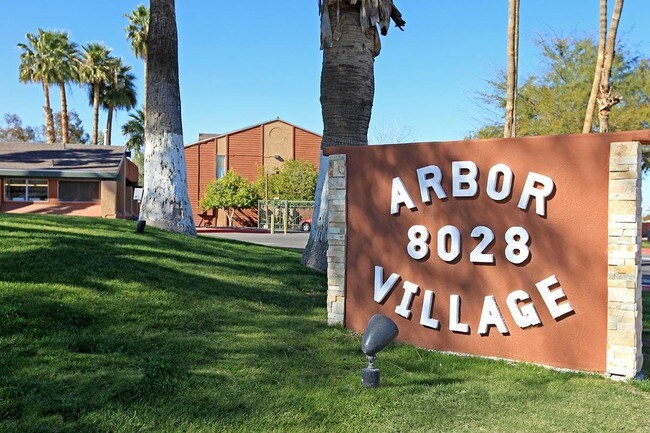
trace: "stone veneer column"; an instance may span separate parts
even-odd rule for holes
[[[608,312],[607,335],[607,361],[606,372],[616,377],[632,378],[640,371],[643,363],[642,344],[642,314],[641,253],[640,249],[641,239],[641,147],[639,142],[622,142],[610,144],[609,191],[608,241]]]
[[[329,210],[328,215],[328,243],[327,260],[328,264],[327,273],[328,282],[327,301],[328,325],[344,325],[345,291],[345,271],[346,249],[347,216],[346,203],[346,155],[331,155],[329,157],[328,186],[329,190],[328,199]]]

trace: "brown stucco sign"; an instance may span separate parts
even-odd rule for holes
[[[638,179],[640,142],[649,140],[648,130],[637,133],[565,136],[363,147],[337,149],[330,159],[329,311],[331,323],[343,322],[345,326],[361,333],[372,314],[381,313],[391,317],[399,327],[401,341],[432,349],[533,362],[557,367],[625,375],[636,373],[640,356],[640,293],[638,244],[640,240]],[[635,359],[633,366],[618,367],[622,353]]]

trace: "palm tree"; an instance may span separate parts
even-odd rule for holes
[[[583,125],[583,133],[592,132],[593,116],[596,102],[598,103],[599,111],[599,132],[609,132],[609,115],[612,107],[620,102],[620,97],[611,92],[610,81],[611,72],[615,50],[615,41],[624,1],[620,0],[615,1],[614,9],[608,35],[607,26],[607,0],[600,0],[600,25],[598,53],[593,82],[590,96]]]
[[[144,108],[138,109],[133,113],[129,114],[130,119],[122,125],[122,132],[123,136],[127,137],[125,144],[128,149],[133,151],[136,153],[142,153],[144,146],[144,129],[145,121]]]
[[[144,154],[143,156],[145,139],[144,135],[145,123],[145,119],[144,108],[138,109],[129,114],[130,119],[122,126],[122,135],[126,137],[127,139],[125,143],[126,147],[133,152],[131,160],[138,166],[139,172],[139,185],[144,185]]]
[[[517,86],[518,64],[519,26],[519,0],[509,0],[507,39],[507,71],[506,94],[506,103],[504,129],[504,138],[516,137],[516,104]]]
[[[136,105],[137,100],[135,84],[135,77],[131,72],[131,67],[123,64],[121,59],[117,58],[114,64],[113,76],[111,81],[101,87],[100,94],[100,100],[102,107],[108,111],[107,120],[107,133],[106,141],[109,146],[111,144],[113,112],[117,109],[124,109],[128,110],[132,108]]]
[[[45,99],[44,111],[46,130],[46,139],[49,144],[55,142],[55,137],[53,115],[50,102],[49,85],[57,81],[54,73],[56,66],[55,56],[56,51],[57,37],[54,32],[47,32],[39,28],[36,35],[29,33],[26,36],[28,44],[19,43],[18,46],[22,51],[20,57],[21,61],[19,69],[19,78],[22,83],[40,83],[43,88]]]
[[[147,39],[149,28],[149,20],[150,18],[149,9],[143,5],[139,5],[129,14],[123,15],[129,20],[129,24],[126,26],[125,30],[127,38],[131,43],[132,50],[136,57],[143,59],[144,67],[144,98],[146,102],[147,86]]]
[[[145,176],[143,197],[141,204],[140,219],[155,227],[174,232],[195,236],[196,232],[187,189],[187,181],[182,132],[181,107],[178,70],[178,41],[174,0],[150,0],[150,21],[147,50],[148,67],[147,86],[149,90],[146,101],[145,150]]]
[[[323,51],[323,59],[321,77],[321,104],[324,129],[321,147],[357,145],[368,145],[367,137],[374,95],[374,59],[380,52],[379,31],[383,35],[387,34],[391,19],[400,30],[405,24],[400,12],[394,5],[392,0],[343,0],[339,1],[319,0],[321,19],[321,47]],[[314,214],[314,224],[302,258],[303,264],[322,271],[326,270],[327,232],[327,158],[321,158]]]
[[[78,70],[80,62],[80,55],[77,44],[69,40],[69,35],[64,32],[53,32],[56,39],[56,51],[53,52],[54,62],[53,79],[55,83],[59,85],[61,101],[61,137],[63,143],[69,143],[69,119],[67,106],[66,85],[71,82],[78,81]]]
[[[99,43],[90,43],[83,47],[82,61],[79,70],[80,81],[89,84],[89,89],[92,93],[93,117],[93,127],[92,144],[98,144],[98,132],[99,114],[100,96],[101,88],[112,79],[113,75],[115,59],[109,55],[112,50]]]

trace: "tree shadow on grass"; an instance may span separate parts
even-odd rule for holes
[[[270,383],[283,371],[283,363],[290,354],[281,347],[292,344],[299,349],[306,365],[315,364],[308,349],[299,345],[306,336],[312,339],[326,327],[324,319],[311,312],[324,306],[325,290],[324,278],[299,266],[299,254],[216,240],[188,239],[155,231],[149,236],[138,236],[113,229],[122,227],[116,222],[102,222],[97,233],[87,233],[87,227],[77,230],[72,220],[66,225],[60,219],[51,227],[36,225],[34,217],[26,220],[36,228],[7,227],[0,227],[0,316],[6,319],[0,325],[2,372],[0,376],[0,413],[5,421],[34,430],[45,421],[83,431],[85,417],[106,407],[121,411],[133,406],[166,407],[181,405],[184,415],[199,411],[217,418],[246,416],[255,405],[251,395],[238,387],[243,384],[253,390],[255,381]],[[174,395],[203,395],[202,400],[193,402],[197,407],[179,402]],[[205,393],[191,391],[197,386],[207,386]],[[212,390],[226,387],[216,394]]]

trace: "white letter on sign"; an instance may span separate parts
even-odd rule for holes
[[[407,319],[411,318],[411,307],[413,300],[414,296],[419,293],[419,286],[416,285],[406,280],[403,285],[404,293],[401,304],[395,308],[395,312],[401,316]]]
[[[495,296],[487,296],[485,297],[478,330],[479,334],[484,335],[488,333],[489,326],[493,325],[496,326],[500,333],[505,334],[509,332],[507,327],[504,321],[494,297]]]
[[[514,175],[511,169],[506,164],[497,164],[490,169],[487,184],[487,193],[489,197],[496,201],[504,200],[506,198],[511,194]],[[501,191],[497,191],[499,177],[500,173],[503,177]]]
[[[384,282],[383,278],[384,272],[383,268],[379,266],[375,266],[374,294],[374,301],[378,303],[382,303],[386,297],[394,287],[397,282],[401,277],[398,274],[394,273]]]
[[[453,332],[457,332],[462,333],[469,334],[470,328],[468,324],[460,322],[460,310],[461,300],[459,295],[450,295],[450,310],[449,329]]]
[[[422,308],[420,324],[426,327],[434,329],[439,329],[440,324],[438,320],[432,317],[433,313],[433,308],[435,297],[434,292],[429,290],[425,290],[424,295],[423,307]]]
[[[524,210],[527,208],[532,197],[535,197],[536,213],[541,216],[546,216],[546,200],[552,193],[554,189],[554,184],[551,178],[534,172],[530,172],[526,180],[518,206],[520,209]],[[536,185],[541,185],[541,189],[536,187]]]
[[[452,197],[474,197],[478,191],[478,185],[476,179],[478,172],[476,164],[471,161],[452,161]],[[465,184],[467,188],[460,188]],[[464,175],[462,171],[468,171]]]
[[[531,303],[519,307],[518,303],[524,301],[530,300],[528,293],[522,290],[516,290],[509,294],[506,300],[507,305],[516,324],[523,329],[532,326],[541,324],[541,321],[537,312],[533,304]]]
[[[412,199],[408,193],[403,182],[400,177],[395,177],[392,182],[391,205],[391,215],[399,214],[400,205],[404,204],[411,210],[415,209],[416,207]]]
[[[558,304],[557,301],[563,298],[567,298],[561,287],[559,287],[555,290],[551,292],[550,288],[556,285],[560,285],[555,275],[551,275],[551,276],[535,284],[546,305],[553,318],[557,320],[562,316],[566,314],[574,311],[568,300],[562,304]]]
[[[431,203],[430,189],[433,189],[439,199],[443,199],[447,197],[445,192],[441,185],[442,177],[442,173],[439,167],[435,165],[431,165],[417,169],[417,173],[421,197],[422,201],[425,203]]]

